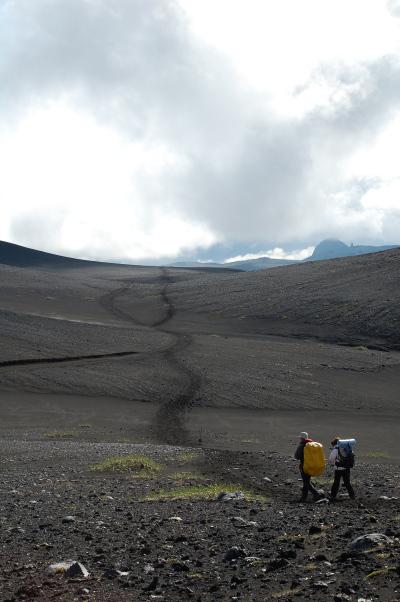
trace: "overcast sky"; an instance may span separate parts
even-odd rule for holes
[[[248,253],[303,256],[320,240],[329,236],[356,243],[400,243],[400,0],[163,0],[0,0],[0,239],[54,252],[90,258],[156,262],[175,257],[221,259]]]

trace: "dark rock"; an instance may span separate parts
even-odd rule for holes
[[[75,517],[71,516],[66,516],[62,518],[62,523],[66,524],[70,524],[75,522]]]
[[[149,585],[148,585],[142,590],[145,591],[153,591],[157,588],[158,582],[158,577],[157,575],[153,577],[153,578]]]
[[[297,553],[295,550],[291,550],[291,549],[289,550],[281,550],[279,551],[279,555],[281,558],[290,559],[294,559],[297,557]]]
[[[245,549],[235,546],[231,547],[226,553],[224,557],[224,559],[229,561],[232,560],[240,558],[244,558],[248,555]]]
[[[351,542],[350,548],[355,551],[362,551],[372,549],[376,547],[381,547],[389,545],[394,541],[387,536],[381,533],[372,533],[370,534],[362,535]]]
[[[290,563],[289,562],[286,558],[279,558],[274,560],[269,563],[268,568],[271,571],[276,570],[287,567]]]
[[[65,577],[70,578],[87,578],[89,575],[89,573],[85,566],[79,562],[75,562],[70,565],[70,566],[64,573]]]
[[[174,571],[179,572],[187,572],[190,570],[190,566],[187,563],[179,561],[176,561],[171,564],[171,567]]]
[[[225,502],[244,499],[244,494],[239,491],[231,493],[223,492],[222,492],[218,495],[216,499],[221,502]]]
[[[318,525],[311,525],[309,529],[309,535],[318,534],[322,532],[322,527]]]

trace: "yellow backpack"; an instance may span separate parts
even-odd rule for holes
[[[303,470],[305,474],[312,476],[319,476],[324,472],[326,464],[323,445],[317,442],[308,442],[304,448],[304,455]]]

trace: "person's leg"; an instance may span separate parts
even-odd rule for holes
[[[343,481],[351,499],[355,499],[355,494],[350,482],[350,469],[347,469],[343,471]]]
[[[306,474],[301,470],[301,474],[303,482],[301,501],[306,501],[307,499],[309,489],[310,481],[310,476]]]
[[[318,491],[311,481],[311,477],[310,476],[308,488],[309,486],[309,490],[312,494],[315,501],[317,499],[320,497],[320,493],[319,495]]]
[[[341,477],[343,471],[337,470],[335,470],[334,475],[334,481],[332,485],[331,492],[331,499],[335,499],[339,489]]]

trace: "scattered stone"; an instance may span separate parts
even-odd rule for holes
[[[384,501],[395,501],[399,499],[398,497],[392,497],[384,495],[380,496],[377,498]]]
[[[387,536],[381,533],[372,533],[357,537],[355,540],[353,540],[350,545],[350,548],[355,551],[362,551],[375,548],[376,547],[381,547],[392,544],[394,541]]]
[[[290,549],[288,550],[280,550],[279,555],[281,558],[290,559],[295,559],[297,556],[297,552],[294,550]]]
[[[319,499],[314,503],[318,504],[322,504],[320,505],[327,504],[328,504],[330,500],[328,499],[330,498],[323,497]]]
[[[182,522],[183,519],[181,517],[177,516],[172,516],[167,520],[174,522]]]
[[[158,582],[158,577],[159,576],[155,575],[149,585],[146,586],[143,591],[150,592],[148,591],[153,591],[157,588]]]
[[[188,563],[181,561],[175,561],[171,564],[171,568],[175,571],[178,572],[188,572],[190,569],[190,565],[189,567]]]
[[[249,521],[240,517],[232,517],[232,521],[236,527],[241,528],[246,528],[257,527],[258,523],[254,521]]]
[[[328,589],[329,586],[328,583],[327,583],[323,581],[319,581],[315,583],[314,582],[313,587],[316,589]]]
[[[85,566],[79,562],[75,562],[70,565],[70,566],[65,572],[65,577],[72,578],[87,578],[89,575],[89,573]]]
[[[240,558],[244,558],[248,555],[247,554],[244,548],[241,548],[237,546],[232,546],[226,553],[224,557],[224,559],[230,561],[230,560],[234,560]]]
[[[318,525],[311,525],[309,529],[309,535],[318,534],[322,532],[322,527]]]
[[[76,519],[75,518],[74,516],[66,516],[62,518],[62,523],[67,524],[74,523]]]
[[[310,556],[310,560],[312,561],[329,562],[329,560],[325,554],[319,553],[320,554],[315,554]]]
[[[111,580],[122,577],[125,577],[129,575],[129,571],[121,571],[113,567],[110,567],[105,570],[102,575],[103,578]]]
[[[154,572],[155,570],[154,566],[148,563],[144,565],[144,573],[146,574],[150,574]]]
[[[21,534],[25,533],[25,531],[22,527],[16,526],[17,527],[13,527],[7,530],[10,532],[13,533],[21,533]]]
[[[74,561],[61,561],[63,562],[54,563],[50,565],[47,567],[45,572],[50,575],[52,575],[64,573],[76,562]]]
[[[244,495],[241,491],[237,491],[232,493],[222,492],[217,496],[217,501],[225,502],[235,500],[239,500],[244,499]]]
[[[290,564],[288,560],[284,558],[279,558],[270,562],[268,566],[268,570],[272,571],[287,567]]]
[[[264,477],[263,480],[269,483],[273,482],[272,481],[269,477]]]

